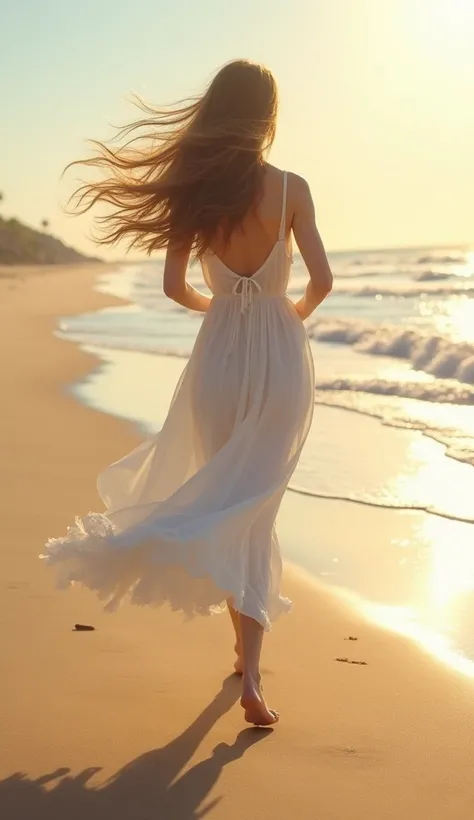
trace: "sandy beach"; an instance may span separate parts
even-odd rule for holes
[[[294,600],[294,611],[277,622],[264,647],[265,690],[270,705],[282,713],[275,730],[246,729],[238,703],[240,682],[230,674],[233,660],[231,624],[225,615],[186,622],[175,612],[124,607],[114,616],[106,615],[93,595],[78,588],[61,594],[54,587],[54,575],[37,559],[47,537],[61,534],[76,515],[98,507],[94,478],[99,470],[134,446],[140,437],[131,425],[81,405],[66,389],[97,366],[96,360],[73,344],[53,336],[58,317],[113,305],[113,297],[92,290],[99,268],[90,265],[84,268],[0,269],[0,357],[2,377],[1,454],[0,650],[3,665],[0,686],[0,817],[5,820],[161,819],[260,820],[289,817],[298,820],[425,820],[463,820],[471,816],[474,799],[471,764],[474,754],[473,682],[435,661],[411,641],[376,627],[328,589],[293,568],[286,568],[283,592]],[[330,528],[332,518],[343,519],[354,549],[374,548],[396,514],[375,517],[369,534],[358,523],[358,507],[321,501],[318,526]],[[286,496],[284,528],[310,533],[314,522],[305,518],[303,500]],[[76,622],[95,625],[95,632],[73,632]]]

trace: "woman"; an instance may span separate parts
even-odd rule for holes
[[[269,165],[264,158],[274,139],[277,111],[277,88],[271,72],[259,65],[240,59],[221,68],[201,98],[165,113],[145,106],[148,117],[123,131],[140,135],[117,150],[98,144],[98,154],[85,163],[106,171],[105,179],[83,186],[78,193],[81,213],[99,201],[113,207],[100,219],[105,232],[100,241],[112,244],[122,239],[149,252],[167,247],[163,287],[166,295],[187,309],[206,313],[191,356],[177,387],[162,432],[102,472],[97,485],[106,509],[104,514],[88,514],[60,538],[49,540],[45,559],[60,568],[62,584],[79,582],[98,593],[112,610],[127,596],[136,604],[160,605],[163,601],[188,615],[208,614],[228,607],[235,631],[236,672],[242,674],[242,704],[247,722],[266,726],[278,721],[278,713],[268,708],[262,693],[259,668],[263,633],[290,602],[280,596],[281,559],[274,523],[281,499],[296,465],[311,422],[314,385],[312,359],[303,323],[331,290],[332,276],[315,223],[311,196],[305,180]],[[294,305],[285,294],[291,267],[291,234],[293,233],[310,275],[304,296]],[[202,294],[185,281],[190,254],[199,258],[212,299]]]

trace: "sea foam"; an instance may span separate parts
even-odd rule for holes
[[[372,323],[368,321],[349,318],[319,319],[308,327],[308,335],[314,340],[352,345],[356,350],[374,355],[388,356],[409,360],[415,369],[422,370],[440,379],[454,379],[474,386],[474,344],[466,342],[456,342],[445,337],[404,326]]]

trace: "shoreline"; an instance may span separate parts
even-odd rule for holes
[[[451,521],[454,527],[444,535],[466,544],[470,536],[467,531],[473,522],[460,516],[413,504],[409,506],[382,504],[374,500],[318,493],[290,484],[290,493],[297,496],[293,504],[286,496],[282,507],[284,519],[288,521],[288,547],[285,563],[307,572],[316,583],[328,585],[327,576],[334,575],[327,560],[328,549],[340,550],[344,538],[338,526],[339,538],[330,538],[330,545],[318,543],[317,548],[323,558],[315,562],[309,558],[314,548],[307,542],[305,554],[292,543],[296,540],[291,531],[291,521],[301,507],[298,496],[307,497],[313,504],[308,520],[313,516],[321,522],[321,527],[334,530],[333,514],[347,518],[354,552],[365,552],[369,544],[382,546],[382,552],[391,553],[390,559],[380,559],[379,591],[357,578],[366,570],[378,577],[377,567],[368,567],[362,560],[355,572],[355,583],[343,572],[329,584],[330,592],[351,601],[351,606],[367,615],[375,626],[406,636],[439,661],[447,664],[470,678],[474,676],[474,661],[469,634],[460,627],[450,635],[450,623],[433,623],[423,607],[417,612],[417,599],[413,600],[415,616],[408,615],[411,600],[396,601],[387,580],[398,579],[400,592],[407,586],[407,581],[396,565],[406,560],[401,553],[396,557],[387,537],[387,531],[396,534],[398,541],[419,540],[418,530],[422,530],[427,518],[440,519],[440,527]],[[98,363],[85,378],[73,385],[70,392],[81,404],[127,423],[141,439],[153,434],[163,420],[186,358],[165,356],[154,353],[147,354],[132,350],[124,352],[102,349],[93,345],[82,345],[80,349],[92,352]],[[139,404],[145,409],[150,397],[142,392],[142,385],[150,384],[159,370],[160,392],[153,397],[153,426],[145,418],[138,418],[136,401],[129,404],[131,395],[143,396]],[[104,371],[110,368],[111,360],[120,364],[119,377],[104,378]],[[434,553],[439,551],[439,538],[435,538],[429,549]],[[416,554],[411,560],[414,572],[418,571]],[[345,560],[351,560],[350,551],[342,549]],[[334,412],[342,415],[347,408],[335,407]],[[351,512],[352,505],[362,509]],[[367,423],[378,424],[372,417]],[[403,527],[403,513],[408,513]],[[125,297],[121,303],[131,304]],[[401,431],[404,437],[412,433]],[[363,532],[371,533],[368,540]]]
[[[153,368],[166,369],[167,375],[165,381],[169,379],[168,371],[173,372],[171,378],[177,380],[189,356],[166,353],[128,349],[107,348],[91,342],[80,341],[72,336],[71,340],[83,349],[92,353],[100,362],[100,368],[90,373],[86,380],[80,381],[73,386],[73,393],[84,405],[94,407],[111,416],[128,421],[138,427],[145,437],[155,433],[155,417],[152,424],[149,416],[138,417],[136,404],[131,405],[124,411],[122,394],[116,393],[112,401],[103,387],[98,391],[97,384],[103,378],[103,370],[127,364],[125,358],[129,359],[135,369],[140,370],[144,360],[152,359]],[[417,512],[449,521],[465,524],[474,524],[474,517],[467,516],[460,512],[453,512],[422,502],[384,502],[382,498],[360,497],[317,490],[302,486],[292,478],[288,487],[289,491],[317,499],[338,501],[349,504],[356,504],[378,509],[394,510],[402,512]],[[320,407],[334,414],[347,415],[356,420],[360,418],[367,419],[374,427],[379,425],[404,437],[420,435],[426,437],[449,461],[453,461],[456,468],[469,469],[471,465],[451,456],[445,443],[434,439],[429,432],[417,428],[412,429],[402,425],[387,423],[371,413],[365,413],[347,406],[316,402],[316,414]],[[144,384],[151,370],[148,365],[143,371]],[[107,381],[108,391],[114,387],[114,379]],[[134,385],[139,381],[135,376]],[[161,415],[163,409],[159,401]]]
[[[6,399],[0,426],[3,466],[0,503],[3,532],[0,573],[0,645],[5,674],[0,685],[0,723],[4,742],[0,751],[0,814],[6,818],[43,816],[79,820],[108,812],[117,820],[127,820],[134,805],[136,815],[190,820],[204,810],[211,820],[255,818],[255,794],[261,820],[284,816],[345,820],[349,814],[357,820],[420,820],[465,820],[473,804],[470,760],[474,753],[472,683],[426,655],[416,644],[372,624],[337,598],[332,590],[285,568],[284,593],[294,600],[294,612],[278,621],[264,646],[265,691],[283,717],[274,731],[246,730],[238,703],[238,681],[228,676],[233,658],[230,624],[224,615],[187,621],[163,608],[155,611],[128,606],[109,616],[92,594],[80,589],[57,593],[52,573],[36,558],[46,537],[61,533],[74,517],[97,504],[94,482],[97,471],[140,441],[131,424],[80,404],[66,388],[91,371],[95,357],[53,335],[57,317],[113,304],[113,297],[93,290],[95,275],[64,272],[62,277],[29,278],[1,301],[0,348]],[[71,632],[75,622],[92,623],[97,631],[88,634]]]

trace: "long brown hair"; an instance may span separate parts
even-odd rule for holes
[[[220,230],[226,241],[246,215],[258,202],[262,187],[265,153],[274,140],[278,100],[276,83],[270,71],[264,67],[246,60],[236,60],[221,67],[202,96],[162,110],[137,99],[137,104],[147,116],[121,129],[118,134],[119,147],[93,141],[96,152],[92,158],[71,163],[92,166],[106,175],[98,181],[84,183],[73,196],[75,212],[84,213],[97,203],[107,203],[107,213],[95,218],[101,229],[95,240],[103,244],[114,244],[124,238],[129,248],[145,249],[148,253],[169,246],[190,247],[200,258]]]

